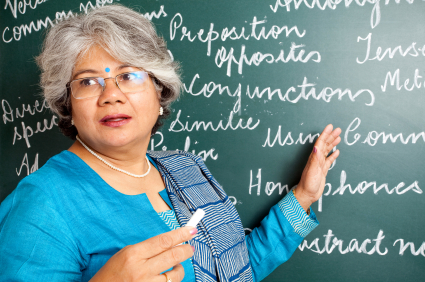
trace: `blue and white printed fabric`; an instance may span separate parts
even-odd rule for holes
[[[178,223],[177,219],[173,210],[169,210],[162,212],[158,213],[159,216],[163,221],[170,229],[171,230],[175,230],[179,228],[180,228],[180,224]]]
[[[171,202],[179,222],[183,227],[188,222],[194,212],[199,208],[205,209],[206,214],[197,227],[198,233],[196,237],[189,242],[195,249],[193,260],[196,281],[225,281],[238,282],[253,281],[252,272],[247,248],[245,242],[245,237],[240,218],[235,208],[221,187],[208,170],[200,158],[184,151],[169,151],[171,152],[148,153],[156,163],[164,181]]]
[[[292,191],[286,195],[278,204],[279,208],[282,212],[288,221],[294,229],[294,231],[303,237],[306,237],[312,230],[318,226],[318,222],[313,212],[312,216],[308,216],[299,203],[294,195]]]

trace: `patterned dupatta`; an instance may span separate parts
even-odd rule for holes
[[[164,181],[169,197],[181,226],[185,226],[196,209],[201,208],[207,213],[197,226],[198,232],[197,236],[188,243],[195,247],[195,253],[193,257],[193,262],[196,280],[197,282],[206,281],[241,281],[253,281],[252,273],[242,225],[238,213],[226,194],[208,170],[200,158],[187,152],[179,151],[157,152],[149,151],[148,153],[156,163]]]

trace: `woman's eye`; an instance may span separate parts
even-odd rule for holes
[[[91,85],[96,85],[97,83],[97,81],[95,79],[88,78],[80,80],[80,86],[84,87],[93,86]]]
[[[135,73],[127,73],[123,74],[121,78],[123,81],[127,81],[136,79],[137,77]]]

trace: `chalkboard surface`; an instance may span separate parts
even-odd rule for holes
[[[0,73],[2,120],[0,128],[0,200],[4,199],[16,186],[20,179],[39,168],[53,155],[68,148],[72,142],[61,135],[56,125],[57,119],[48,109],[40,95],[38,84],[39,74],[34,58],[40,51],[46,28],[62,18],[84,12],[89,7],[120,3],[140,11],[150,18],[168,43],[168,47],[175,60],[181,62],[185,90],[168,121],[152,140],[151,148],[157,150],[184,149],[202,156],[210,170],[234,201],[248,233],[298,181],[317,134],[330,122],[342,129],[341,155],[329,172],[324,197],[312,206],[321,224],[305,240],[290,260],[270,275],[265,281],[422,281],[425,276],[425,177],[423,172],[425,167],[425,72],[425,2],[418,0],[358,0],[334,1],[326,0],[162,1],[108,0],[88,1],[4,0],[0,14],[2,39],[0,46]]]

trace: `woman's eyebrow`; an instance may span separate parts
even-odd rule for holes
[[[84,69],[82,70],[81,70],[75,73],[73,77],[72,76],[72,80],[74,80],[80,75],[84,73],[97,74],[99,73],[95,70],[91,69]]]
[[[131,67],[136,68],[134,65],[126,64],[122,64],[124,65],[120,65],[117,69],[117,70],[121,70],[125,68]]]

